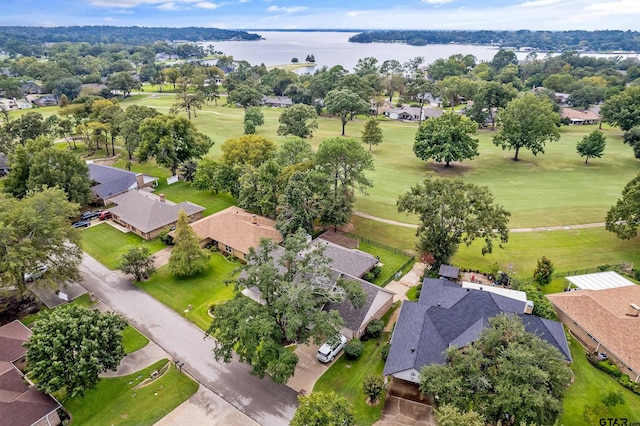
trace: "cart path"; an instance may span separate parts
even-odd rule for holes
[[[516,228],[510,229],[510,232],[515,233],[540,232],[551,231],[556,231],[604,227],[606,223],[602,222],[592,223],[568,225],[538,227]],[[417,229],[419,225],[415,224],[412,224],[389,219],[382,218],[360,212],[353,212],[354,215],[379,222],[408,228]]]

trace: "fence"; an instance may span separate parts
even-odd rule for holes
[[[343,234],[362,242],[381,248],[385,250],[390,251],[396,254],[403,254],[408,256],[412,256],[412,254],[404,250],[385,245],[376,241],[372,240],[353,234],[347,232],[343,232]]]
[[[382,283],[381,282],[381,287],[386,287],[387,284],[393,280],[397,280],[403,275],[407,273],[413,266],[416,260],[414,255],[412,256],[404,263],[392,274]]]

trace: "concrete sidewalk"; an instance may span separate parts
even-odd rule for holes
[[[160,360],[166,358],[171,361],[171,356],[150,340],[146,346],[125,356],[120,365],[116,371],[108,371],[100,375],[100,377],[118,377],[132,374],[147,367]]]

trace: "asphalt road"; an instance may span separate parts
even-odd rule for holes
[[[204,332],[173,311],[94,259],[85,254],[80,268],[83,278],[82,285],[100,299],[113,310],[121,314],[174,358],[185,363],[184,369],[202,384],[217,394],[229,403],[262,425],[288,425],[297,407],[296,392],[286,386],[273,383],[269,378],[261,379],[250,375],[250,367],[235,360],[229,364],[219,363],[212,357],[213,338],[203,339]]]

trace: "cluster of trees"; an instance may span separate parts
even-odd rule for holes
[[[285,237],[301,228],[312,235],[314,221],[318,218],[323,225],[343,226],[350,221],[356,190],[363,192],[373,184],[367,179],[365,172],[373,169],[373,157],[356,139],[337,137],[322,140],[315,154],[307,141],[297,137],[289,137],[278,150],[272,140],[256,135],[247,135],[227,140],[221,147],[223,155],[220,162],[205,158],[198,163],[193,182],[198,189],[219,192],[228,192],[235,196],[240,207],[277,220],[276,227]]]
[[[607,51],[617,50],[636,51],[640,49],[640,32],[615,30],[595,31],[572,30],[568,31],[533,31],[529,30],[509,31],[490,31],[486,30],[474,31],[457,31],[435,30],[428,31],[402,30],[390,30],[386,31],[371,31],[360,33],[350,37],[349,41],[361,43],[384,42],[404,42],[408,44],[420,46],[428,44],[447,44],[451,43],[492,45],[498,43],[502,46],[511,46],[516,48],[529,47],[546,51],[580,50]]]

